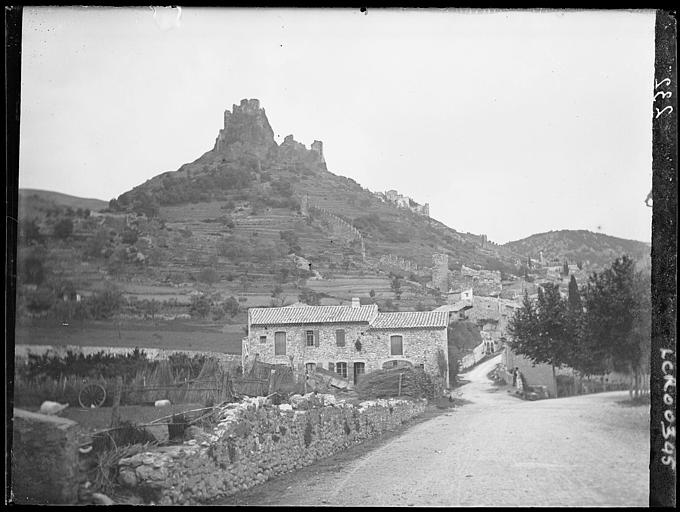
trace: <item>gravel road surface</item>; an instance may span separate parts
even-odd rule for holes
[[[605,506],[648,506],[649,474],[649,406],[626,406],[627,392],[614,392],[531,402],[521,400],[507,392],[507,387],[495,387],[485,376],[501,360],[499,355],[460,377],[470,382],[458,389],[459,397],[469,402],[458,408],[432,415],[425,421],[417,422],[386,438],[369,442],[293,473],[281,476],[247,491],[220,501],[223,505],[294,506]]]

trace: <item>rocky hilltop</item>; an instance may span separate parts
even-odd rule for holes
[[[219,131],[212,149],[193,162],[182,166],[177,171],[161,174],[112,201],[112,209],[162,216],[164,207],[220,201],[241,201],[240,208],[251,215],[240,223],[236,218],[236,230],[246,230],[248,225],[262,225],[261,235],[275,224],[263,217],[262,222],[253,222],[266,212],[283,208],[291,221],[304,217],[307,225],[313,227],[322,240],[301,241],[299,250],[321,267],[331,262],[323,253],[329,250],[329,242],[356,245],[354,256],[359,256],[363,265],[370,257],[393,256],[407,260],[406,267],[431,267],[434,253],[448,253],[453,269],[465,263],[481,266],[504,267],[510,272],[518,260],[508,251],[475,235],[459,233],[435,220],[380,197],[351,180],[328,171],[321,140],[314,140],[309,148],[288,134],[279,146],[274,139],[274,134],[264,109],[258,99],[244,99],[224,112],[224,125]],[[231,207],[229,213],[237,213]]]

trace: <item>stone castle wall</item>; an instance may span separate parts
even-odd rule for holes
[[[357,239],[360,243],[360,249],[363,261],[365,261],[366,257],[365,245],[363,236],[359,230],[347,221],[327,210],[316,205],[310,204],[306,195],[301,201],[301,213],[306,216],[311,214],[317,216],[329,226],[334,235],[339,237],[349,244]]]
[[[419,270],[420,268],[418,264],[412,261],[402,257],[391,254],[385,254],[380,257],[379,262],[383,265],[396,267],[407,272],[414,272]]]
[[[230,404],[221,410],[221,422],[201,441],[195,439],[181,445],[164,447],[119,461],[119,482],[138,495],[153,496],[153,503],[163,505],[183,505],[200,504],[250,488],[278,475],[300,468],[397,427],[425,411],[425,402],[393,399],[362,402],[357,406],[336,401],[332,395],[318,395],[315,401],[309,394],[295,404],[271,405],[261,396],[239,404]]]
[[[432,257],[433,261],[432,278],[433,287],[444,293],[446,293],[449,289],[449,279],[448,258],[448,254],[433,254]]]

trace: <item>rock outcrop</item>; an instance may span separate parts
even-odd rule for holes
[[[274,133],[267,118],[264,110],[257,99],[242,99],[239,105],[233,104],[232,111],[226,110],[224,114],[224,127],[220,131],[216,140],[214,150],[216,152],[226,152],[240,146],[245,152],[252,153],[260,157],[265,157],[277,146],[274,140]]]

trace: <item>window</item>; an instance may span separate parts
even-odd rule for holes
[[[316,363],[306,363],[305,368],[306,366],[306,371],[307,373],[311,373],[315,371],[316,369]]]
[[[329,362],[328,365],[328,370],[332,372],[336,371],[335,370],[335,364],[333,362]]]
[[[309,331],[305,331],[305,335],[306,345],[308,347],[313,347],[311,346],[318,347],[319,345],[319,331],[317,330],[307,330]]]
[[[280,355],[286,355],[286,332],[275,332],[275,356]]]
[[[340,329],[336,330],[336,345],[339,347],[344,347],[345,345],[345,330],[343,329]]]
[[[398,335],[390,336],[391,344],[391,355],[403,355],[403,340],[402,336]]]
[[[265,335],[261,336],[260,337],[260,343],[266,343],[267,341],[267,336]]]
[[[354,384],[358,383],[361,377],[361,376],[365,374],[365,363],[361,362],[355,362],[353,366],[354,370]]]
[[[347,363],[345,362],[340,362],[336,363],[336,373],[340,374],[342,377],[347,378]]]

